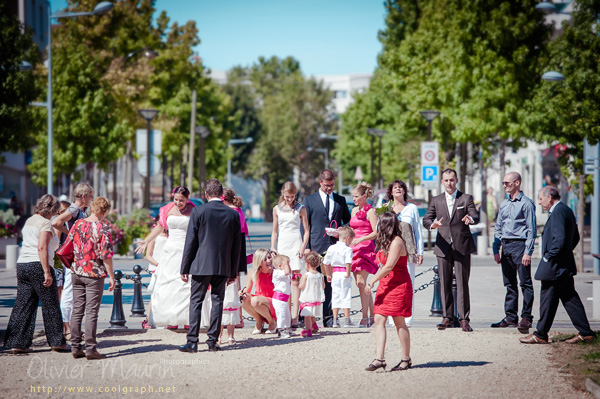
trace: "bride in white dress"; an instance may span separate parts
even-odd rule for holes
[[[271,238],[271,251],[290,257],[290,265],[292,272],[292,301],[293,305],[292,314],[292,328],[298,325],[299,300],[299,283],[304,265],[304,251],[308,242],[310,232],[309,228],[306,208],[296,200],[298,191],[293,182],[288,181],[283,185],[279,202],[273,209],[273,230]],[[304,236],[301,235],[301,223],[304,230]]]
[[[174,329],[179,326],[184,327],[189,324],[190,282],[182,281],[180,271],[190,214],[194,206],[188,202],[189,190],[184,187],[177,187],[173,192],[173,205],[168,211],[166,218],[166,223],[169,233],[167,240],[160,256],[159,265],[155,273],[156,281],[152,291],[149,324],[152,328],[163,327]],[[147,244],[159,234],[162,227],[157,225],[155,229],[140,245],[137,251],[141,252],[145,249]],[[159,231],[155,235],[155,230]]]

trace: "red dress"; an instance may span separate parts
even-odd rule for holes
[[[255,291],[255,295],[265,297],[269,301],[270,309],[270,313],[273,319],[276,320],[276,313],[272,303],[272,298],[274,294],[274,285],[272,281],[272,274],[259,272],[257,278]]]
[[[377,289],[374,304],[374,314],[397,317],[397,316],[410,317],[412,313],[413,289],[409,273],[407,267],[408,256],[400,256],[392,271],[385,277],[381,279]],[[385,265],[388,256],[381,250],[377,253],[377,261],[383,265]]]

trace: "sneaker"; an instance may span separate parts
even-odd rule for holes
[[[341,326],[338,318],[335,318],[333,324],[333,328],[340,328]]]
[[[354,327],[356,326],[352,321],[350,318],[345,318],[345,322],[344,326],[347,327]]]
[[[312,331],[310,330],[304,330],[301,332],[301,336],[305,338],[308,337],[312,337]]]
[[[280,338],[289,338],[291,337],[291,333],[289,329],[285,329],[287,330],[281,330],[280,333]]]

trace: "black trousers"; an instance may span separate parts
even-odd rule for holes
[[[454,306],[452,290],[453,272],[453,268],[455,274],[457,285],[457,303],[459,320],[465,320],[469,321],[470,309],[469,281],[471,262],[470,255],[464,255],[454,250],[453,245],[445,257],[437,257],[439,269],[439,273],[441,288],[441,299],[444,318],[454,319]]]
[[[213,346],[217,344],[221,328],[224,296],[226,287],[227,277],[223,276],[201,276],[191,275],[191,291],[189,317],[189,330],[187,336],[188,342],[197,343],[199,332],[201,319],[202,305],[209,285],[211,285],[211,297],[212,305],[210,319],[211,317],[209,328],[207,332],[208,338],[206,342],[209,346]]]
[[[537,331],[533,334],[542,339],[548,340],[548,335],[554,320],[560,299],[569,317],[574,326],[582,336],[595,336],[595,334],[591,329],[585,311],[585,309],[574,286],[574,280],[572,276],[568,276],[554,281],[541,281],[540,304],[540,318],[537,324]]]
[[[13,349],[26,349],[31,347],[34,333],[37,314],[38,302],[41,302],[44,327],[48,344],[52,347],[57,347],[66,343],[63,333],[63,325],[54,270],[49,268],[53,279],[52,284],[48,287],[43,287],[44,273],[41,262],[17,263],[17,297],[8,324],[5,339],[4,346]]]
[[[504,286],[506,287],[505,308],[506,320],[516,322],[518,322],[518,305],[519,294],[518,289],[520,284],[523,297],[523,304],[521,317],[533,321],[532,310],[534,299],[534,290],[531,275],[531,266],[525,266],[521,263],[525,250],[525,240],[518,241],[502,242],[502,252],[501,263]],[[519,284],[517,280],[517,275],[520,282]]]

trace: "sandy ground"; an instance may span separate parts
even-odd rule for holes
[[[519,396],[529,398],[589,398],[590,394],[573,390],[566,375],[550,364],[549,356],[551,345],[522,345],[517,341],[521,335],[515,330],[478,330],[467,334],[458,329],[439,331],[433,328],[411,330],[413,368],[399,372],[367,372],[363,370],[374,357],[375,345],[373,329],[326,329],[311,338],[293,337],[287,340],[266,335],[252,336],[249,328],[236,331],[237,345],[223,345],[222,352],[210,353],[203,344],[197,354],[179,353],[177,346],[185,343],[185,331],[151,330],[132,330],[125,332],[105,332],[98,335],[99,351],[109,356],[105,361],[74,360],[71,355],[51,352],[46,345],[45,338],[39,335],[34,342],[34,352],[26,355],[0,354],[1,364],[2,398],[43,397],[79,398],[92,392],[103,397],[151,396],[192,398],[202,397],[219,398],[254,395],[277,398],[384,397],[431,398],[499,398]],[[400,345],[394,329],[388,328],[388,346],[386,355],[388,370],[400,361]]]

